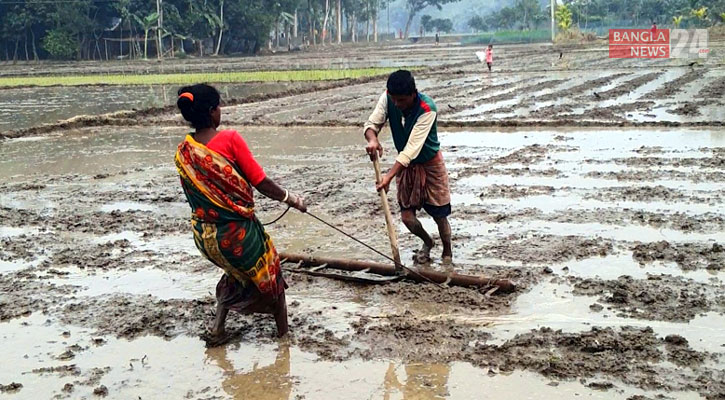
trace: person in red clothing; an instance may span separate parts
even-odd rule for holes
[[[215,322],[206,338],[208,346],[220,345],[228,339],[224,327],[229,310],[245,313],[268,313],[274,315],[279,337],[284,336],[288,330],[285,290],[286,286],[280,267],[280,260],[272,241],[255,215],[253,194],[255,188],[265,196],[285,203],[305,213],[307,205],[300,196],[292,194],[267,177],[264,171],[254,158],[246,142],[238,132],[233,130],[218,130],[221,120],[220,95],[216,89],[207,85],[200,84],[181,88],[178,92],[177,107],[194,129],[178,147],[175,160],[184,193],[191,207],[191,222],[195,243],[201,254],[226,272],[216,286],[217,309]]]

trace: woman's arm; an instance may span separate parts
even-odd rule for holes
[[[307,208],[303,198],[297,195],[295,195],[283,189],[275,182],[266,176],[262,181],[258,183],[255,187],[262,194],[274,200],[283,201],[290,206],[296,208],[302,212],[306,212]]]
[[[248,146],[240,134],[235,131],[232,131],[232,140],[233,151],[237,165],[241,168],[245,176],[254,187],[262,194],[274,200],[281,201],[303,212],[306,212],[306,205],[304,201],[300,196],[294,195],[283,189],[275,182],[266,176],[262,168],[254,158]]]

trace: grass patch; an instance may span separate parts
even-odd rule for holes
[[[551,34],[550,30],[532,30],[528,31],[511,30],[507,30],[501,31],[483,33],[476,36],[465,37],[460,42],[465,45],[474,44],[486,45],[491,44],[521,43],[542,42],[551,41]]]
[[[62,76],[4,77],[0,78],[0,87],[35,86],[68,86],[91,85],[152,85],[173,84],[177,85],[192,84],[201,82],[210,83],[276,82],[295,81],[325,81],[385,75],[394,71],[398,68],[365,68],[361,69],[315,70],[259,71],[204,73],[163,74],[113,75],[78,75]]]

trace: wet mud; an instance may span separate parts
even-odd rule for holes
[[[574,281],[574,293],[579,295],[600,296],[598,300],[625,317],[655,320],[686,322],[703,313],[712,312],[722,313],[725,309],[725,296],[719,292],[719,287],[708,284],[694,282],[685,278],[662,275],[660,276],[651,276],[644,280],[634,278],[627,276],[621,276],[617,280],[569,279]]]
[[[432,218],[420,217],[436,242],[429,268],[516,281],[520,290],[510,294],[407,282],[363,286],[286,271],[291,336],[278,341],[271,316],[231,314],[227,326],[232,340],[225,347],[206,349],[202,339],[215,314],[214,288],[221,272],[198,254],[189,231],[189,213],[171,158],[186,129],[170,108],[79,118],[76,122],[17,131],[0,146],[0,335],[9,344],[8,359],[19,364],[18,371],[0,370],[0,390],[22,396],[70,398],[153,398],[149,391],[166,390],[173,398],[250,398],[267,394],[275,398],[330,398],[351,384],[351,398],[378,398],[407,391],[411,398],[477,398],[480,382],[508,382],[509,387],[537,387],[545,398],[722,398],[725,394],[721,322],[725,306],[722,275],[725,253],[720,235],[725,225],[722,173],[725,135],[707,106],[678,98],[675,81],[687,91],[702,83],[718,94],[718,66],[706,65],[701,76],[660,63],[632,61],[602,77],[602,70],[586,71],[603,55],[583,51],[576,63],[555,66],[557,77],[519,64],[522,53],[550,65],[556,61],[540,49],[520,45],[501,55],[501,73],[488,74],[461,52],[458,66],[439,65],[418,75],[422,90],[437,91],[441,123],[438,130],[452,182],[454,266],[441,265],[441,246]],[[363,151],[359,125],[382,91],[383,82],[377,78],[245,100],[224,108],[224,127],[239,128],[268,175],[308,200],[312,211],[385,252],[387,240],[372,168]],[[294,210],[268,229],[279,250],[374,261],[385,260]],[[691,102],[701,112],[670,121],[639,121],[634,115],[685,106]],[[421,244],[397,221],[402,258],[407,261]],[[273,221],[285,208],[257,194],[259,220]],[[390,134],[382,132],[385,168],[392,163]],[[180,383],[171,389],[154,376],[170,376]],[[403,384],[395,365],[404,366],[409,375]],[[605,93],[606,99],[588,99],[590,92]],[[666,104],[647,93],[670,98]],[[618,125],[635,126],[629,129],[604,128]],[[411,50],[389,49],[391,55]]]

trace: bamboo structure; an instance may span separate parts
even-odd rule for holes
[[[280,258],[289,262],[299,264],[304,267],[312,267],[324,265],[329,268],[355,272],[367,272],[384,276],[396,276],[397,272],[394,266],[380,263],[343,259],[284,253],[279,253]],[[497,287],[499,292],[509,293],[516,290],[516,286],[512,281],[505,279],[495,279],[449,273],[427,270],[413,269],[414,273],[408,273],[404,278],[418,282],[430,282],[440,284],[446,284],[451,286],[474,287]]]

